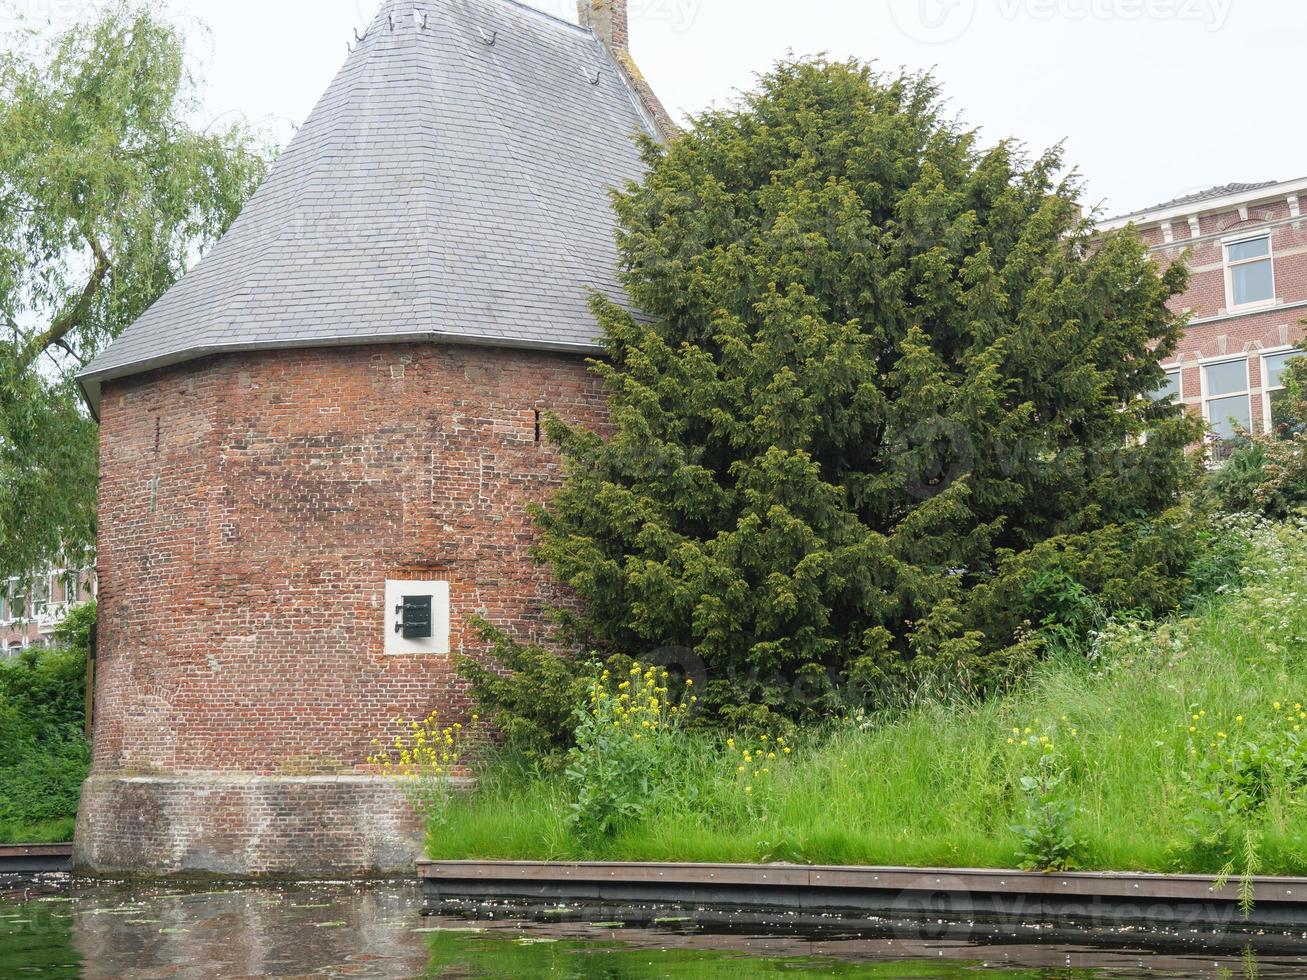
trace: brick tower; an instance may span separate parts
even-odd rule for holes
[[[635,134],[664,135],[670,124],[625,51],[625,0],[582,0],[582,28],[508,0],[390,0],[232,228],[201,262],[85,370],[80,383],[101,424],[100,631],[92,773],[83,790],[74,863],[97,872],[340,875],[411,869],[420,836],[396,786],[359,766],[396,717],[460,719],[468,707],[449,654],[475,646],[464,619],[477,613],[527,639],[538,635],[555,587],[527,555],[533,532],[526,504],[544,498],[560,476],[560,461],[538,433],[541,411],[600,426],[605,403],[582,358],[597,350],[590,289],[621,301],[608,190],[642,173]]]

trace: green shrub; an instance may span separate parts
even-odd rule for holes
[[[90,759],[89,746],[84,740],[49,744],[31,748],[14,764],[0,768],[0,824],[33,824],[70,817],[76,813],[81,785],[87,774]]]
[[[1266,529],[1261,518],[1251,513],[1218,513],[1206,517],[1195,536],[1194,555],[1186,571],[1191,590],[1186,603],[1191,607],[1208,597],[1236,589],[1243,584],[1245,572],[1259,536],[1264,536]]]
[[[558,653],[537,644],[518,644],[509,635],[485,622],[474,620],[472,625],[489,645],[487,657],[456,656],[455,665],[459,674],[469,682],[471,695],[486,720],[496,728],[511,749],[543,768],[558,769],[573,740],[577,705],[584,703],[589,685],[587,662]]]
[[[1254,500],[1262,512],[1271,517],[1282,518],[1307,506],[1307,433],[1298,432],[1287,439],[1266,438],[1264,442],[1265,460],[1263,467],[1264,479],[1254,492]]]
[[[1295,357],[1287,362],[1284,377],[1285,389],[1275,395],[1276,430],[1271,434],[1245,433],[1236,441],[1222,465],[1213,469],[1204,477],[1198,492],[1199,499],[1230,513],[1259,513],[1271,518],[1282,519],[1307,505],[1307,434],[1302,420],[1307,420],[1307,357]]]
[[[92,634],[96,623],[98,612],[98,600],[92,599],[69,610],[64,619],[55,626],[53,633],[55,645],[63,649],[78,652],[84,655],[89,655]]]
[[[15,659],[0,663],[0,725],[8,726],[0,731],[5,741],[40,742],[61,741],[84,731],[85,717],[86,657],[84,652],[54,648],[46,649],[32,647],[25,650]]]
[[[1265,482],[1266,442],[1259,440],[1243,439],[1232,449],[1223,463],[1205,474],[1198,488],[1198,496],[1202,501],[1228,513],[1253,513],[1261,510],[1256,498],[1256,491]]]
[[[1045,613],[1039,631],[1049,648],[1055,650],[1077,650],[1089,637],[1091,632],[1102,627],[1107,620],[1107,613],[1098,597],[1063,569],[1058,568],[1035,575],[1026,585],[1024,598],[1034,609],[1043,609]]]
[[[1282,519],[1307,505],[1307,433],[1298,433],[1287,437],[1256,435],[1243,438],[1223,463],[1205,476],[1199,491],[1200,499],[1230,513],[1258,513],[1274,519]]]
[[[645,821],[666,803],[665,796],[674,791],[677,760],[684,753],[683,724],[687,712],[669,700],[668,671],[635,663],[625,674],[613,675],[608,669],[590,678],[586,700],[575,709],[575,743],[567,755],[565,779],[571,793],[569,824],[582,839],[611,837],[621,826]]]
[[[30,648],[11,661],[0,662],[0,841],[40,842],[52,839],[68,839],[82,784],[89,768],[90,747],[84,737],[87,656],[90,626],[94,621],[94,603],[72,611],[55,638],[70,646],[50,649]]]

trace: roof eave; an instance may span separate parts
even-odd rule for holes
[[[1141,211],[1115,217],[1097,223],[1096,228],[1101,232],[1117,230],[1132,224],[1142,226],[1162,223],[1192,216],[1227,210],[1263,201],[1307,192],[1307,177],[1295,179],[1208,200]]]
[[[374,346],[425,343],[455,346],[524,350],[590,356],[601,355],[604,349],[599,343],[590,344],[493,338],[425,331],[413,333],[368,337],[328,337],[252,343],[201,345],[97,371],[86,371],[77,375],[77,381],[92,416],[99,422],[101,390],[104,383],[144,374],[213,356],[275,350],[313,349]]]

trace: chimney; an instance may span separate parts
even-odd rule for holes
[[[628,0],[578,0],[579,22],[581,26],[592,30],[614,54],[625,54],[629,51]]]
[[[598,37],[610,54],[620,74],[631,88],[656,134],[665,142],[680,130],[654,92],[631,56],[629,45],[628,0],[578,0],[579,23]]]

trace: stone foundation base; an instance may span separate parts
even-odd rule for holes
[[[424,828],[397,779],[374,776],[273,777],[226,773],[190,773],[160,776],[92,775],[83,785],[76,827],[73,867],[79,873],[114,876],[188,876],[321,878],[411,876],[422,853]]]

